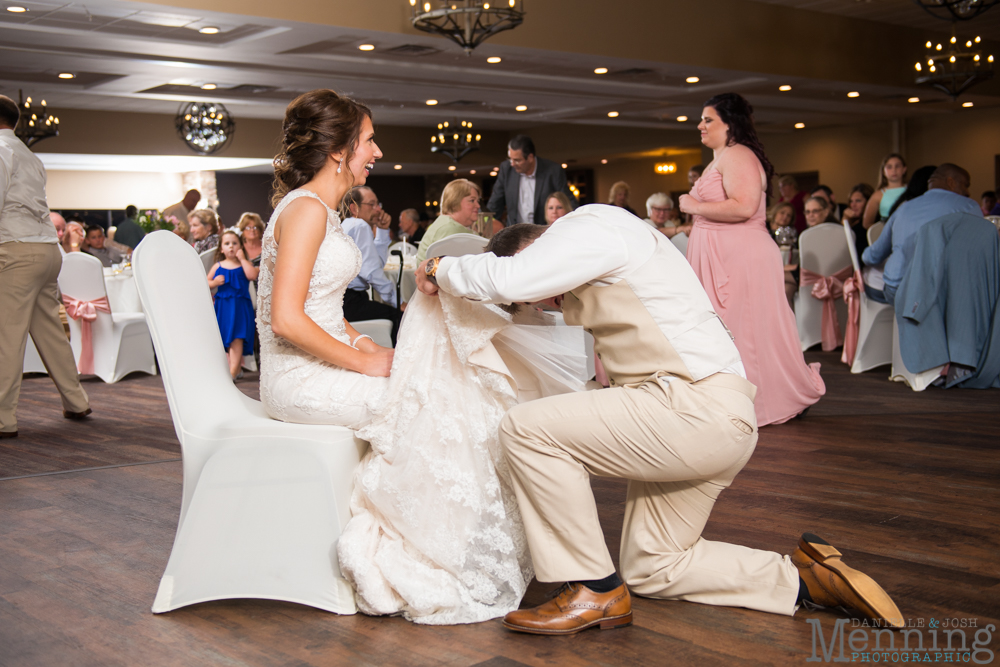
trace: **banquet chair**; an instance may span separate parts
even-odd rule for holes
[[[429,246],[426,254],[427,258],[442,256],[459,256],[469,254],[479,254],[483,252],[489,241],[485,238],[471,233],[461,233],[449,236],[437,241]]]
[[[392,323],[389,319],[374,319],[351,322],[351,326],[360,334],[369,335],[376,344],[383,347],[392,348],[393,346],[391,337]]]
[[[29,333],[26,342],[22,373],[35,373],[48,374],[47,370],[44,365]]]
[[[875,223],[868,229],[866,234],[869,245],[873,245],[880,236],[886,223],[880,221]]]
[[[232,382],[202,264],[194,250],[170,231],[153,231],[134,252],[133,266],[143,307],[149,319],[173,422],[182,451],[183,489],[176,537],[151,610],[156,614],[211,600],[246,598],[283,600],[347,615],[357,612],[353,590],[340,573],[335,545],[349,518],[353,474],[368,446],[350,430],[339,426],[295,424],[270,419],[260,402],[245,396]]]
[[[806,278],[806,271],[824,277],[844,276],[837,279],[842,283],[853,269],[849,249],[841,226],[833,224],[821,224],[803,231],[799,238],[800,287],[794,298],[794,309],[802,351],[806,350],[823,340],[823,312],[826,307],[823,300],[813,296],[813,286]],[[835,316],[839,324],[839,330],[843,333],[847,320],[847,307],[840,294],[835,294],[834,303]],[[832,341],[828,340],[823,349],[833,349],[836,345],[831,346]]]
[[[876,367],[892,363],[892,340],[894,321],[894,311],[891,306],[877,302],[867,297],[862,286],[859,286],[859,313],[858,336],[855,354],[851,367],[851,372],[856,374],[861,373]],[[848,221],[843,223],[852,265],[856,276],[861,274],[861,267],[856,248],[854,234]]]
[[[216,248],[212,248],[202,252],[198,255],[203,265],[203,272],[207,279],[208,272],[215,263]]]
[[[680,233],[676,234],[670,239],[674,246],[686,257],[686,252],[688,244],[689,238],[687,234],[681,231]]]
[[[107,383],[115,383],[130,373],[139,371],[156,376],[156,361],[145,315],[141,313],[113,312],[108,302],[103,266],[100,260],[86,253],[68,253],[64,258],[57,282],[65,302],[104,303],[107,309],[102,310],[100,306],[94,308],[95,319],[86,323],[87,315],[78,319],[71,316],[71,307],[67,305],[71,347],[81,374],[94,374]],[[92,352],[92,364],[88,364],[86,347],[88,342]],[[85,332],[89,325],[89,337]]]
[[[892,327],[892,352],[890,381],[904,382],[917,392],[925,390],[929,386],[940,376],[944,366],[940,366],[918,373],[910,372],[903,361],[900,350],[898,324],[893,316]]]
[[[388,247],[389,254],[394,250],[399,250],[403,252],[404,256],[411,256],[416,255],[418,248],[412,244],[404,241],[399,241],[392,244]]]

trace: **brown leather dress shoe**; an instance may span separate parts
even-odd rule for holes
[[[791,557],[814,602],[819,605],[830,607],[843,606],[879,623],[880,627],[903,628],[905,624],[902,614],[889,595],[870,577],[846,565],[841,559],[841,553],[821,538],[810,533],[804,533]]]
[[[64,409],[64,418],[72,420],[81,420],[85,418],[92,413],[92,409],[88,408],[82,412],[72,412]]]
[[[503,625],[510,630],[527,633],[551,635],[570,635],[597,625],[602,629],[610,629],[632,625],[631,598],[624,584],[607,593],[597,593],[580,584],[566,583],[555,598],[538,607],[510,612],[504,618]]]

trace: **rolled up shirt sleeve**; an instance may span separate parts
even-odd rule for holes
[[[440,288],[450,294],[478,301],[497,303],[530,302],[562,294],[588,282],[611,276],[628,263],[628,247],[615,228],[602,222],[594,213],[581,210],[560,219],[529,247],[512,257],[496,257],[493,253],[442,258],[436,276]]]
[[[371,233],[371,228],[366,225],[355,225],[353,226],[345,226],[345,230],[355,242],[362,254],[362,266],[357,278],[367,285],[371,285],[378,293],[384,302],[391,305],[396,305],[396,290],[394,284],[389,280],[384,271],[385,261],[379,254],[376,242]]]

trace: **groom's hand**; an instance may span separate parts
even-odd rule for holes
[[[438,292],[438,286],[429,280],[426,276],[426,266],[430,260],[428,259],[419,265],[415,272],[415,276],[416,286],[419,291],[430,296],[435,296]]]

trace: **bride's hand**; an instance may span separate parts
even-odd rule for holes
[[[361,370],[362,374],[375,377],[389,377],[394,353],[394,349],[379,347],[375,350],[365,354],[364,366]]]

